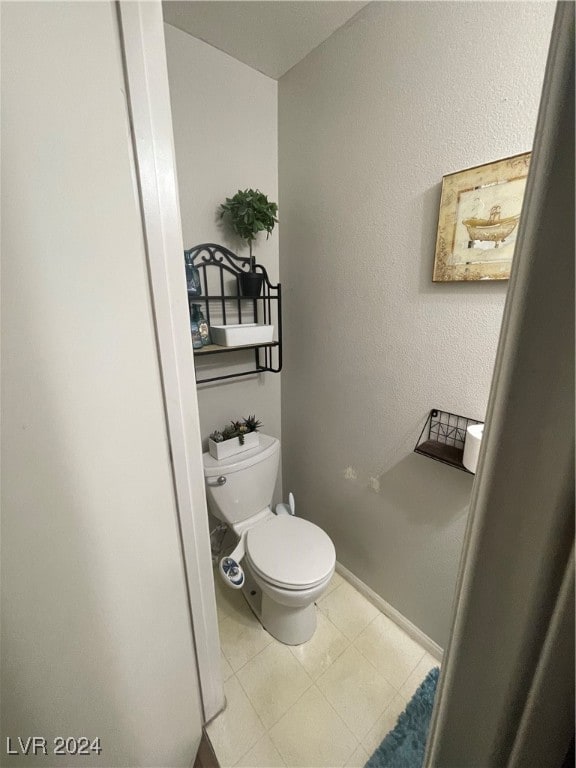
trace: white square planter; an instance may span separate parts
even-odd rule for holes
[[[244,443],[242,446],[238,437],[232,438],[222,442],[215,442],[209,437],[209,452],[211,456],[217,460],[221,460],[230,456],[254,449],[259,446],[259,432],[249,432],[244,437]]]

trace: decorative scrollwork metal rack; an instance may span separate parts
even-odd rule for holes
[[[253,368],[239,372],[197,379],[197,383],[207,383],[265,372],[279,373],[282,367],[282,333],[281,284],[272,284],[264,267],[256,263],[255,270],[263,275],[262,294],[256,298],[246,297],[241,294],[240,275],[249,271],[250,267],[249,259],[237,255],[223,246],[211,242],[194,246],[184,251],[186,264],[193,264],[200,272],[202,295],[189,295],[189,304],[203,302],[205,309],[205,315],[209,326],[215,316],[223,324],[262,323],[276,326],[277,341],[260,344],[250,344],[245,346],[225,347],[212,344],[194,352],[196,359],[209,355],[242,350],[254,350]],[[232,293],[226,293],[225,276],[231,277]],[[216,276],[216,281],[210,279],[210,271]]]

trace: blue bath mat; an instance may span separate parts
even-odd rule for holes
[[[387,735],[366,764],[365,768],[421,768],[423,763],[427,738],[439,674],[439,668],[437,667],[430,671],[411,699],[403,713],[399,717],[395,727]]]

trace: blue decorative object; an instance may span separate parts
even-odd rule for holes
[[[192,258],[190,253],[185,251],[184,253],[185,257],[186,278],[187,284],[188,296],[191,297],[200,296],[202,293],[199,269],[193,264]]]
[[[421,768],[424,758],[427,739],[439,674],[439,668],[437,667],[430,671],[411,699],[403,713],[399,717],[396,725],[393,730],[389,732],[366,764],[365,768]]]
[[[202,312],[199,304],[192,304],[191,325],[193,344],[194,349],[211,344],[211,338],[208,324]],[[200,338],[200,345],[197,347],[198,337]]]
[[[192,344],[194,349],[201,349],[203,345],[199,325],[199,321],[195,313],[196,312],[192,312],[190,320],[190,327],[192,340]],[[197,304],[192,306],[198,306]]]

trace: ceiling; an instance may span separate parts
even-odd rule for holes
[[[163,5],[164,19],[167,23],[204,41],[271,78],[278,79],[319,45],[367,4],[365,0],[206,0],[164,0]]]

